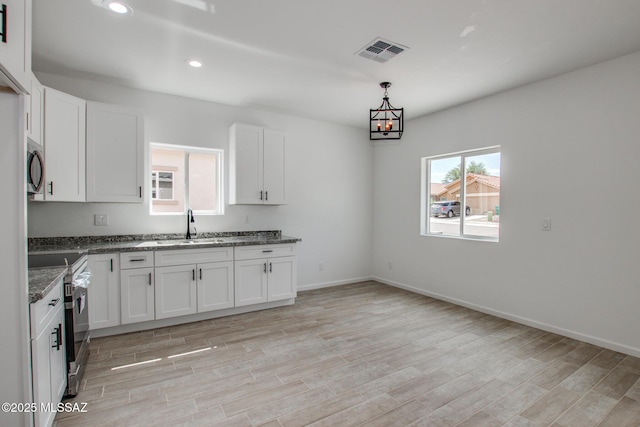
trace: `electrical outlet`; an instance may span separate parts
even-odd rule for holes
[[[108,226],[109,224],[109,218],[107,214],[94,214],[94,225],[97,226]]]
[[[319,271],[324,271],[325,266],[324,262],[320,262],[322,263],[319,263]]]
[[[249,216],[245,216],[245,224],[249,224]]]
[[[388,261],[387,266],[388,270],[392,270],[393,269],[393,265],[392,261]]]
[[[545,231],[550,231],[551,229],[551,219],[549,218],[544,218],[542,221],[542,230]]]

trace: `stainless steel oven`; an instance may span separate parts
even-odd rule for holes
[[[75,396],[78,392],[89,354],[89,338],[88,295],[90,279],[90,274],[87,269],[87,257],[85,256],[80,260],[75,262],[65,278],[65,317],[67,362],[68,368],[68,381],[65,396]]]
[[[64,396],[75,396],[78,392],[89,355],[89,318],[88,293],[90,289],[90,273],[87,268],[87,254],[73,252],[59,253],[29,254],[29,267],[67,266],[67,272],[64,279],[65,295],[65,341],[67,357],[67,386]]]

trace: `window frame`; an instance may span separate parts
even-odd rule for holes
[[[216,148],[207,148],[191,146],[163,143],[149,142],[149,173],[148,175],[150,182],[149,188],[151,188],[152,176],[154,172],[164,171],[161,167],[155,170],[153,165],[152,156],[154,149],[177,151],[184,153],[184,211],[180,212],[153,212],[153,201],[176,202],[179,200],[175,198],[175,190],[177,183],[175,180],[175,172],[171,171],[174,175],[173,186],[173,199],[170,201],[167,199],[153,199],[149,193],[149,212],[151,216],[185,215],[190,204],[189,197],[189,156],[191,153],[198,154],[203,154],[216,155],[216,168],[217,172],[215,177],[217,184],[217,210],[193,210],[193,214],[204,215],[224,215],[225,202],[224,187],[224,150]]]
[[[447,238],[493,242],[499,242],[499,227],[497,237],[491,237],[464,233],[464,225],[466,216],[464,213],[467,207],[466,186],[466,178],[467,158],[496,153],[500,153],[500,168],[502,168],[502,161],[501,145],[481,148],[450,153],[440,155],[423,157],[421,160],[421,209],[420,232],[421,236]],[[461,170],[460,185],[460,209],[459,234],[455,235],[451,235],[430,232],[431,204],[431,161],[436,160],[450,158],[452,157],[460,157],[460,166]]]

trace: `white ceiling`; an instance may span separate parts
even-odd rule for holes
[[[326,0],[125,0],[135,12],[129,16],[120,16],[99,6],[100,0],[33,0],[33,70],[107,82],[238,106],[257,107],[368,128],[368,109],[380,105],[383,92],[378,82],[392,81],[389,93],[392,105],[405,108],[406,120],[518,86],[640,50],[640,0]],[[404,52],[382,65],[354,54],[377,36],[410,47]],[[185,65],[187,58],[199,58],[205,66],[196,70]]]

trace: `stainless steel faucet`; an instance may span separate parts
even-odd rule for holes
[[[193,224],[193,236],[191,230],[192,224],[196,222],[195,221],[192,210],[189,208],[187,211],[187,226],[186,239],[196,238],[197,234],[195,226]]]

